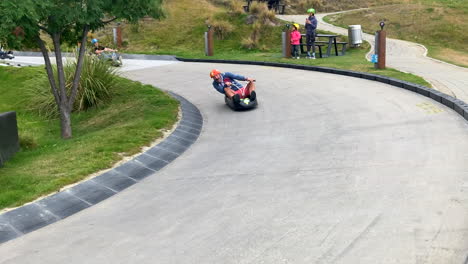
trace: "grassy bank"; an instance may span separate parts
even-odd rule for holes
[[[457,0],[421,0],[419,1],[414,1],[410,4],[406,3],[387,6],[379,7],[327,17],[325,20],[330,23],[346,28],[347,25],[360,24],[365,32],[372,34],[379,29],[378,22],[383,19],[386,21],[387,37],[411,41],[425,45],[429,51],[429,56],[451,63],[461,66],[468,67],[468,47],[466,44],[468,41],[468,21],[466,18],[468,14],[468,6],[465,1]]]
[[[423,79],[413,75],[400,72],[393,69],[379,70],[374,69],[373,65],[364,58],[369,48],[368,44],[358,49],[349,49],[346,56],[335,57],[313,60],[294,60],[281,58],[281,34],[288,22],[273,19],[262,22],[259,14],[247,14],[229,6],[240,1],[218,0],[201,0],[195,5],[190,0],[179,0],[177,1],[167,1],[164,6],[168,16],[163,20],[158,21],[147,19],[136,25],[124,25],[124,52],[131,53],[160,54],[171,54],[182,57],[191,58],[205,58],[203,35],[207,29],[207,25],[217,25],[221,34],[216,34],[215,45],[215,55],[212,59],[228,59],[282,62],[313,65],[367,72],[393,77],[429,86]],[[93,34],[111,44],[112,32],[109,28]],[[257,42],[254,47],[249,48],[245,46],[246,39],[256,38]],[[181,19],[189,10],[191,15],[191,19]],[[256,27],[260,29],[256,33]],[[344,35],[343,40],[348,39]]]
[[[178,102],[166,94],[149,86],[121,78],[119,87],[114,91],[114,96],[111,102],[98,109],[92,109],[72,116],[73,132],[73,138],[69,140],[61,140],[60,134],[59,120],[48,120],[28,111],[28,106],[23,102],[28,98],[20,98],[27,94],[25,83],[36,80],[43,72],[43,68],[22,68],[0,67],[0,112],[17,111],[18,126],[21,145],[21,150],[0,169],[0,208],[17,206],[41,196],[58,190],[64,186],[81,180],[90,174],[110,167],[122,158],[139,152],[142,146],[147,145],[157,138],[162,136],[163,131],[171,128],[177,119],[178,111]]]

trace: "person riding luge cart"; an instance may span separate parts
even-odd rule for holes
[[[225,94],[225,102],[231,109],[236,110],[246,110],[254,108],[258,105],[257,100],[255,89],[254,79],[235,74],[228,72],[222,73],[218,70],[215,69],[210,72],[210,76],[213,80],[213,87],[220,93]],[[247,81],[248,83],[245,87],[237,81]]]
[[[12,51],[6,51],[2,48],[4,47],[0,45],[0,59],[10,59],[10,60],[14,58],[16,57],[14,56]]]
[[[92,39],[91,42],[94,46],[93,54],[97,55],[100,59],[107,60],[111,62],[112,66],[119,67],[123,65],[122,58],[122,57],[116,50],[99,45],[99,43],[98,39]]]

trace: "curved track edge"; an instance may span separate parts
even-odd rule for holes
[[[96,204],[106,199],[149,176],[153,175],[178,157],[197,140],[201,132],[203,124],[203,118],[198,108],[184,98],[172,92],[167,92],[181,103],[182,117],[175,130],[158,144],[154,146],[130,160],[102,174],[62,191],[4,213],[0,215],[0,244],[58,221]]]

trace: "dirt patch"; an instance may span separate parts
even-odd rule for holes
[[[460,66],[467,67],[468,67],[468,54],[463,52],[460,52],[455,50],[444,48],[443,48],[433,55],[433,57],[441,60],[447,62],[455,64]]]

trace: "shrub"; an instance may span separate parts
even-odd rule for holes
[[[233,25],[227,21],[220,20],[216,20],[211,23],[211,25],[214,31],[214,33],[217,38],[218,39],[222,40],[226,38],[234,29]]]
[[[229,4],[230,8],[230,13],[234,15],[240,15],[244,13],[244,7],[243,9],[244,2],[242,1],[234,0],[230,0]]]
[[[36,141],[32,136],[28,135],[21,135],[20,134],[19,139],[20,148],[24,150],[27,150],[36,148],[38,145]]]
[[[259,22],[258,21],[254,23],[252,27],[252,32],[249,38],[244,38],[241,43],[243,48],[250,49],[254,49],[258,48],[260,39],[261,37],[262,30],[264,26]]]
[[[254,2],[251,4],[250,11],[250,15],[248,19],[252,21],[251,22],[247,22],[248,24],[259,21],[262,25],[275,25],[276,18],[274,17],[276,16],[274,10],[269,10],[266,3],[260,3]]]
[[[115,69],[106,61],[100,59],[93,55],[85,55],[82,72],[79,85],[76,99],[73,106],[73,112],[84,111],[92,107],[98,107],[111,99],[112,91],[115,87],[117,83],[117,77],[115,73]],[[37,80],[33,80],[27,84],[28,88],[27,104],[31,106],[30,109],[36,112],[40,115],[50,118],[58,116],[57,106],[48,81],[47,76],[44,75]],[[67,92],[70,93],[73,78],[76,67],[76,60],[70,61],[69,59],[64,66]],[[56,75],[56,67],[54,71]]]
[[[257,47],[257,42],[253,39],[251,38],[253,37],[246,37],[248,38],[243,38],[241,42],[242,47],[246,49],[253,49]]]
[[[266,3],[256,2],[252,2],[250,6],[250,10],[249,10],[252,15],[256,15],[259,16],[261,14],[269,11]]]

